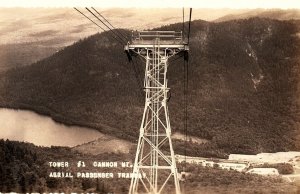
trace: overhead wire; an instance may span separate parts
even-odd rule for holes
[[[98,27],[101,29],[105,32],[107,32],[107,30],[106,30],[94,21],[91,19],[89,17],[79,10],[77,8],[73,7],[74,9],[86,18],[93,23]],[[114,36],[112,36],[117,42],[118,40],[118,44],[119,42],[122,46],[123,44],[123,42],[122,42]]]
[[[138,66],[137,62],[136,62],[133,60],[131,60],[132,67],[134,72],[134,75],[136,79],[138,87],[140,92],[139,93],[143,100],[144,97],[143,86],[142,78],[141,78],[138,70]]]
[[[139,75],[139,73],[137,69],[137,65],[136,65],[135,61],[131,60],[132,67],[134,72],[134,75],[138,85],[139,89],[142,93],[139,92],[142,98],[144,97],[143,90],[143,88],[141,84],[143,84]],[[115,36],[111,36],[116,40],[122,45],[126,44],[126,42],[117,34],[109,27],[98,17],[92,12],[87,8],[86,8],[89,12],[103,24],[112,32],[119,38],[118,40]],[[86,18],[97,26],[105,32],[107,32],[107,30],[106,30],[95,22],[82,12],[76,8],[74,6],[74,9]],[[111,23],[95,9],[92,6],[92,9],[108,23],[109,23],[111,27],[115,29]],[[121,35],[120,31],[117,30],[117,33],[118,31]],[[122,36],[126,38],[124,35]]]
[[[138,65],[137,68],[138,75],[143,75],[145,73],[144,69],[142,68],[138,68],[142,65]],[[141,63],[143,63],[144,65],[145,61],[142,61],[144,60],[140,57],[136,57],[136,59],[139,59]],[[143,76],[139,79],[141,80],[141,84],[143,87],[144,83]],[[136,62],[137,64],[139,63],[137,62]]]
[[[73,7],[74,9],[85,17],[97,26],[104,31],[107,31],[95,22],[92,20],[87,16],[79,10],[77,8]]]
[[[138,87],[139,87],[139,89],[141,92],[141,97],[144,98],[144,86],[143,79],[140,75],[143,73],[143,69],[142,71],[140,67],[139,69],[139,65],[137,60],[135,61],[134,62],[133,57],[131,61],[130,61],[132,64],[133,69],[135,74],[134,74],[136,78]],[[143,64],[144,62],[140,57],[136,57],[135,59],[139,59]]]
[[[184,18],[185,20],[184,13],[184,6],[182,9],[183,18],[181,19],[183,19],[182,26],[182,31],[183,39],[184,41],[184,37],[185,33],[184,35],[185,31],[185,23]]]
[[[187,139],[187,134],[186,129],[187,131],[186,124],[186,108],[184,108],[184,127],[185,147],[184,151],[185,159],[185,163],[184,170],[186,170],[186,159],[187,153],[186,155]],[[186,107],[186,79],[185,75],[186,77],[186,73],[185,58],[184,60],[184,107]],[[184,21],[185,16],[184,12],[184,8],[183,6],[182,12],[183,16],[182,27],[183,40],[184,40],[185,34],[185,19]]]
[[[185,144],[184,153],[185,159],[184,168],[184,172],[186,169],[187,151],[187,141],[188,119],[188,91],[189,73],[189,57],[185,58],[184,59],[184,130]],[[192,8],[190,8],[189,22],[188,35],[188,39],[187,43],[189,46],[189,42],[190,34],[191,24]],[[183,21],[183,31],[184,29],[184,20]],[[184,15],[184,10],[183,13]],[[184,16],[182,17],[184,18]]]
[[[97,16],[88,8],[86,6],[86,10],[87,10],[97,19],[104,25],[116,36],[121,40],[122,44],[126,44],[126,41],[125,41],[117,34],[107,25]]]
[[[192,8],[190,8],[189,22],[188,35],[188,42],[187,42],[189,45],[190,34],[191,22],[192,12]]]
[[[112,28],[116,30],[116,32],[120,34],[123,38],[125,38],[126,41],[128,38],[127,36],[120,32],[120,30],[114,27],[103,15],[98,12],[95,8],[91,7],[94,11],[108,23]]]
[[[184,58],[183,64],[184,62],[183,66],[184,70],[183,74],[184,72],[184,84],[183,82],[184,86],[182,87],[184,87],[183,91],[184,95],[184,135],[185,143],[184,150],[185,162],[184,169],[186,169],[187,150],[187,88],[188,90],[187,83],[187,70],[188,70],[187,66],[187,62]]]

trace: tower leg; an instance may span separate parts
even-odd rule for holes
[[[140,131],[135,159],[133,167],[133,175],[130,186],[129,194],[142,193],[147,193],[156,194],[168,191],[178,194],[180,193],[180,187],[177,172],[175,157],[171,137],[171,129],[167,104],[168,92],[167,81],[166,77],[168,64],[168,58],[171,57],[167,52],[167,48],[163,49],[159,48],[159,40],[157,39],[153,48],[148,48],[143,56],[146,60],[145,76],[144,85],[146,94],[145,101],[145,106]],[[167,184],[173,182],[173,185]],[[174,55],[175,51],[171,53]]]

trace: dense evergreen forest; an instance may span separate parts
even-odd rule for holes
[[[299,34],[298,21],[280,21],[269,19],[252,18],[216,23],[211,23],[199,20],[191,22],[189,75],[188,116],[188,134],[194,136],[207,139],[208,143],[201,145],[189,142],[189,154],[199,156],[225,157],[230,153],[252,153],[283,151],[300,149],[299,140],[299,78],[300,73],[299,54]],[[93,127],[104,133],[132,141],[137,139],[144,103],[140,89],[133,72],[132,67],[123,51],[123,46],[114,40],[109,32],[96,34],[61,50],[50,57],[28,66],[10,70],[1,74],[0,79],[0,106],[9,108],[28,109],[47,115],[62,123]],[[183,132],[183,111],[184,107],[183,98],[183,58],[170,63],[168,74],[172,97],[169,102],[172,131]],[[157,29],[160,30],[181,30],[182,24],[174,24]],[[133,59],[137,62],[137,70],[142,78],[144,64],[137,59]],[[183,148],[182,141],[175,141],[176,153],[181,153]],[[129,31],[123,30],[128,35]]]
[[[5,140],[0,141],[0,191],[5,193],[12,192],[24,193],[29,192],[48,193],[52,192],[61,193],[61,192],[68,193],[74,192],[78,193],[85,192],[90,192],[106,194],[108,193],[123,194],[128,193],[130,179],[114,178],[109,179],[101,178],[96,179],[86,178],[55,178],[49,177],[50,172],[61,171],[72,172],[74,176],[77,171],[86,172],[91,172],[100,171],[98,172],[122,171],[117,168],[99,168],[91,167],[92,161],[126,161],[134,155],[127,155],[108,153],[97,155],[84,155],[65,147],[53,147],[49,148],[43,147],[38,147],[28,143]],[[259,192],[268,193],[296,193],[297,186],[286,183],[281,178],[264,177],[257,175],[241,173],[234,171],[221,170],[217,168],[205,168],[200,166],[186,164],[186,171],[191,173],[181,185],[186,194],[198,193],[201,191],[208,193],[261,193]],[[69,162],[69,168],[56,168],[48,166],[51,161],[62,161]],[[78,169],[76,165],[78,161],[84,161],[87,167]],[[178,167],[181,172],[183,167],[180,163]]]
[[[6,140],[1,139],[0,144],[0,192],[18,192],[22,193],[29,192],[37,192],[41,193],[46,192],[64,192],[68,193],[73,192],[80,192],[87,191],[90,189],[99,193],[117,192],[119,193],[126,188],[129,183],[128,180],[120,179],[93,179],[75,178],[76,172],[89,172],[106,171],[110,172],[110,170],[106,168],[98,169],[93,168],[91,164],[94,161],[126,161],[127,157],[121,154],[105,153],[106,154],[96,156],[92,155],[84,155],[73,151],[69,148],[65,147],[53,147],[49,148],[43,147],[37,147],[32,144]],[[54,178],[50,177],[50,172],[72,172],[73,178]],[[60,161],[69,162],[69,168],[58,168],[50,167],[49,162],[57,162]],[[86,167],[81,169],[76,168],[78,161],[83,161],[86,163]]]

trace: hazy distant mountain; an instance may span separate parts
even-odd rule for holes
[[[81,38],[86,37],[102,30],[72,8],[0,8],[0,44],[13,44],[54,40],[61,40],[54,43],[48,42],[49,46],[53,46],[53,44],[64,46],[73,43],[75,38],[77,40]],[[95,8],[104,16],[117,28],[124,28],[132,30],[139,30],[157,27],[171,23],[182,22],[182,9],[180,8],[125,8]],[[248,10],[222,9],[193,9],[192,20],[201,19],[210,21],[229,14],[239,14]],[[98,21],[83,7],[78,7],[82,12],[96,22]],[[189,9],[185,8],[185,21],[188,21]]]
[[[0,72],[12,68],[33,63],[44,58],[48,57],[57,51],[64,47],[72,44],[80,39],[102,31],[102,30],[72,8],[0,8]],[[171,23],[182,22],[182,9],[172,8],[171,9],[149,8],[140,9],[136,8],[127,9],[121,8],[112,8],[108,9],[96,8],[103,15],[117,28],[125,28],[135,30],[139,30],[157,27]],[[245,12],[245,10],[222,9],[218,10],[206,9],[193,9],[193,19],[213,20],[222,16],[233,13],[235,14]],[[88,11],[83,8],[78,8],[95,21],[97,21]],[[188,20],[188,8],[186,8],[185,20]]]
[[[268,19],[252,18],[245,20],[239,20],[217,23],[210,23],[199,20],[192,22],[191,31],[190,49],[191,57],[190,61],[188,109],[189,115],[188,134],[209,140],[201,145],[189,143],[193,155],[218,156],[228,153],[249,153],[268,152],[299,149],[297,142],[299,138],[299,71],[299,44],[298,29],[295,23]],[[46,114],[63,123],[89,126],[98,129],[104,133],[135,142],[137,138],[143,109],[143,100],[131,67],[123,51],[123,46],[118,44],[112,37],[110,33],[101,33],[80,41],[66,48],[50,57],[31,65],[2,73],[0,77],[0,103],[2,107],[22,108],[34,110],[40,113]],[[177,60],[171,63],[169,70],[169,84],[171,88],[170,112],[172,131],[183,131],[183,60]],[[180,30],[183,24],[179,23],[159,28],[161,30]],[[176,141],[176,153],[182,152],[184,148],[180,142]],[[143,63],[138,61],[138,72],[143,75]]]
[[[32,43],[28,43],[10,44],[0,45],[0,72],[2,72],[12,68],[29,65],[42,59],[48,57],[62,48],[61,46],[45,46],[41,43],[37,43],[33,42]]]
[[[245,19],[253,17],[257,17],[274,19],[281,20],[292,20],[290,19],[299,20],[300,18],[300,10],[298,9],[283,10],[279,9],[256,9],[254,10],[248,11],[243,13],[233,14],[226,15],[215,20],[213,21],[217,22],[221,22],[238,19]]]

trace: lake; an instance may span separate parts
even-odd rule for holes
[[[95,140],[99,138],[104,136],[103,134],[94,129],[82,127],[74,126],[68,126],[55,122],[51,117],[40,115],[32,111],[0,108],[0,138],[12,140],[23,141],[32,143],[36,145],[43,146],[67,146],[71,147]]]

